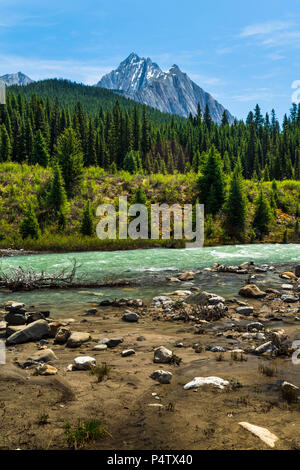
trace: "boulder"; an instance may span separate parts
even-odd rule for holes
[[[55,336],[54,342],[60,344],[65,344],[71,335],[71,331],[70,328],[66,327],[60,327],[57,332]]]
[[[25,305],[26,304],[12,301],[8,301],[5,305],[5,309],[11,312],[16,312],[22,310],[20,309],[24,309]]]
[[[42,364],[36,368],[38,375],[47,376],[52,375],[56,375],[58,371],[54,366],[47,364]]]
[[[95,351],[102,351],[107,350],[107,345],[105,344],[98,344],[94,346],[93,349]]]
[[[8,325],[14,325],[12,326],[21,325],[25,325],[27,321],[27,316],[26,318],[25,314],[15,313],[11,311],[9,311],[5,316],[4,318]]]
[[[262,291],[254,284],[249,284],[240,289],[239,294],[240,295],[244,297],[253,298],[261,298],[265,296],[266,294],[266,293]]]
[[[236,308],[236,312],[239,314],[244,315],[249,315],[253,314],[254,310],[255,309],[251,306],[243,306]]]
[[[63,326],[61,322],[60,321],[56,321],[54,322],[50,322],[49,325],[50,331],[49,336],[54,339],[57,333],[57,332],[61,326]]]
[[[43,319],[49,318],[50,312],[27,312],[26,316],[27,320],[27,323],[31,323],[38,320]]]
[[[96,364],[96,359],[92,357],[88,356],[79,356],[74,359],[74,363],[73,368],[77,370],[89,370],[91,366],[95,366]]]
[[[252,322],[247,325],[247,330],[250,331],[254,330],[254,329],[259,331],[263,329],[264,327],[262,323],[258,322]]]
[[[54,352],[50,348],[46,348],[33,354],[29,357],[28,356],[28,360],[32,360],[38,362],[43,362],[45,363],[57,360],[57,358]]]
[[[185,390],[193,389],[198,388],[205,385],[211,385],[216,387],[220,389],[223,389],[230,384],[229,383],[228,381],[221,378],[212,376],[213,377],[198,377],[194,378],[191,382],[187,383],[184,387]]]
[[[39,340],[45,337],[49,336],[50,329],[48,324],[46,320],[38,320],[16,332],[7,338],[6,343],[8,345],[12,345],[22,343]]]
[[[194,279],[195,274],[194,272],[186,271],[184,272],[178,276],[178,279],[181,281],[189,281]]]
[[[208,303],[211,305],[216,305],[220,303],[224,304],[225,303],[225,299],[223,297],[219,296],[214,296],[209,298],[208,299]]]
[[[123,343],[123,338],[113,338],[109,339],[107,343],[106,343],[109,348],[113,348],[117,346],[122,343]]]
[[[161,346],[154,351],[154,363],[170,363],[172,359],[174,353],[163,346]]]
[[[122,357],[127,357],[135,354],[135,350],[133,349],[129,349],[127,350],[123,350],[121,354]]]
[[[131,323],[140,321],[139,320],[139,315],[136,313],[130,312],[128,312],[123,315],[122,320],[126,322],[131,322]]]
[[[283,275],[281,276],[285,276],[286,278],[295,279],[298,277],[293,273],[291,272],[285,272],[281,274]]]
[[[160,370],[155,370],[150,376],[152,379],[162,384],[168,384],[171,382],[172,378],[172,373],[168,371]]]
[[[275,443],[277,442],[278,438],[277,436],[271,433],[268,429],[264,428],[245,422],[241,422],[238,424],[259,438],[266,444],[270,447],[273,448],[275,447]]]
[[[82,344],[83,343],[88,342],[91,338],[90,334],[88,333],[76,332],[72,332],[67,341],[67,347],[72,348],[76,348],[81,346]]]
[[[291,295],[285,294],[281,296],[281,300],[287,303],[295,303],[299,301],[299,297],[298,297]]]

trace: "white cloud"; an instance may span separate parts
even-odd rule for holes
[[[41,60],[34,58],[27,58],[9,55],[0,55],[0,76],[9,73],[14,73],[20,70],[34,80],[39,80],[49,78],[64,78],[91,85],[96,83],[100,79],[102,75],[111,71],[113,67],[92,61],[83,62],[70,59],[71,60]]]
[[[291,23],[278,21],[271,21],[267,22],[259,23],[255,24],[246,26],[243,30],[240,35],[240,37],[245,37],[265,35],[271,34],[276,32],[285,30],[290,27],[291,27]]]

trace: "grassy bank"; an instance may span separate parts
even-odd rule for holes
[[[141,185],[147,199],[147,204],[155,203],[180,204],[197,202],[197,181],[198,175],[192,172],[186,174],[164,175],[160,174],[146,175],[132,175],[123,171],[112,176],[100,168],[91,167],[86,169],[79,191],[70,201],[65,231],[59,231],[56,221],[50,222],[46,202],[52,176],[51,169],[12,163],[1,163],[0,168],[0,248],[7,248],[57,252],[101,250],[105,251],[160,247],[184,247],[183,241],[156,240],[100,240],[95,236],[89,237],[80,235],[80,227],[83,208],[87,200],[90,200],[94,213],[97,206],[102,203],[113,203],[117,209],[118,196],[127,196],[129,205],[133,199],[137,189]],[[300,242],[300,234],[295,231],[297,205],[300,200],[300,182],[289,180],[277,182],[279,198],[275,215],[270,225],[270,232],[262,239],[257,239],[252,228],[252,223],[254,212],[254,201],[258,192],[258,182],[245,180],[245,189],[248,201],[247,212],[247,227],[244,243],[264,243]],[[207,217],[205,225],[205,245],[233,244],[237,241],[228,237],[223,227],[223,216],[222,212],[213,218]],[[33,204],[41,229],[41,235],[37,240],[29,238],[22,240],[19,228],[29,201]],[[263,182],[264,196],[269,199],[271,191],[271,182]],[[94,216],[95,227],[99,220]]]

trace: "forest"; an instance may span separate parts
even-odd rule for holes
[[[96,201],[114,200],[116,180],[121,193],[146,203],[156,202],[204,203],[207,216],[206,225],[206,243],[249,242],[267,240],[271,233],[275,241],[297,240],[299,236],[300,168],[300,105],[294,105],[280,124],[274,111],[263,116],[258,104],[248,115],[246,122],[236,120],[230,126],[225,112],[220,126],[213,122],[208,107],[187,119],[163,113],[125,98],[108,90],[76,84],[65,80],[47,80],[22,87],[9,87],[6,105],[0,105],[0,169],[1,177],[0,238],[1,246],[34,246],[49,231],[59,239],[76,231],[85,237],[94,237],[94,214]],[[19,203],[16,217],[12,217],[14,209],[14,205]],[[30,186],[30,180],[39,179],[35,186]],[[155,178],[160,181],[162,188],[154,185]],[[7,215],[7,204],[12,210]],[[78,245],[87,245],[86,239]]]

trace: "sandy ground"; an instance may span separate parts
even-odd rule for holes
[[[48,347],[54,351],[58,359],[52,363],[58,370],[58,374],[51,377],[34,376],[32,369],[23,370],[14,363],[26,358],[38,349],[39,343],[29,343],[8,348],[6,365],[0,365],[0,449],[67,449],[64,428],[65,423],[77,424],[78,420],[99,419],[109,434],[105,438],[84,447],[94,449],[156,449],[160,450],[183,449],[269,449],[262,441],[240,427],[238,423],[242,421],[265,427],[278,436],[277,449],[300,449],[300,406],[289,405],[282,400],[279,385],[281,380],[288,380],[300,387],[299,366],[292,366],[290,358],[276,358],[277,373],[272,377],[263,376],[258,370],[259,363],[269,360],[248,354],[246,362],[232,361],[230,352],[225,352],[221,361],[217,361],[219,354],[205,351],[207,345],[234,345],[235,341],[224,336],[216,337],[219,325],[215,323],[213,329],[202,335],[195,335],[190,323],[157,321],[145,315],[136,324],[126,323],[120,320],[125,309],[102,308],[97,316],[90,317],[74,316],[75,322],[71,324],[72,331],[88,331],[93,339],[76,350],[53,344],[53,339],[49,339]],[[109,377],[100,383],[87,371],[66,372],[66,368],[78,355],[89,355],[95,358],[98,364],[105,362],[112,368]],[[210,387],[184,391],[183,386],[197,376],[215,376],[239,382],[243,387],[236,389],[229,387],[222,391]],[[153,363],[153,349],[162,345],[172,350],[183,360],[180,366]],[[104,338],[123,337],[124,342],[115,348],[99,352],[92,350],[98,339]],[[156,369],[170,370],[174,376],[170,385],[160,385],[148,377]],[[136,354],[129,357],[121,357],[121,350],[135,348]],[[191,346],[200,342],[204,347],[204,351],[198,355]],[[48,424],[38,424],[42,414],[48,415]],[[295,325],[289,327],[295,338],[299,328]],[[165,405],[162,409],[148,406],[155,403]],[[175,348],[177,342],[183,342],[184,348]],[[137,337],[142,335],[146,341],[137,341]]]

